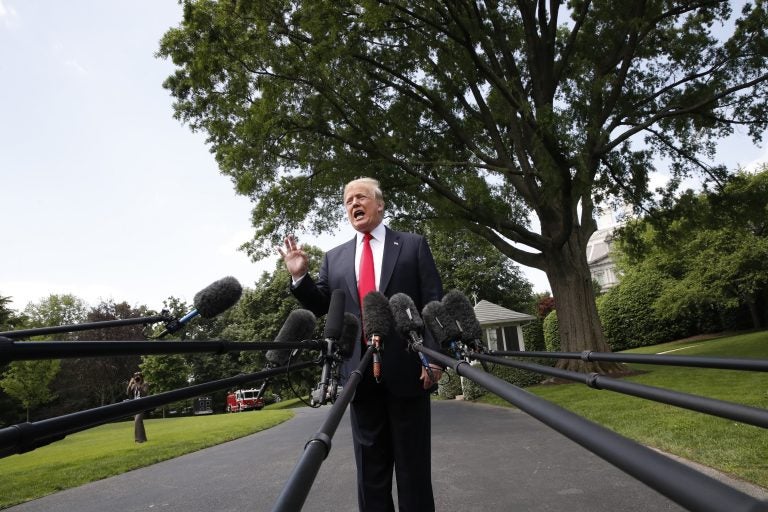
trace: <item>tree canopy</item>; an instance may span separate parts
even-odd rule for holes
[[[745,125],[756,141],[766,128],[767,13],[764,0],[746,4],[735,14],[729,1],[608,0],[538,1],[525,0],[440,2],[402,0],[221,2],[213,0],[186,0],[182,25],[166,32],[158,54],[171,59],[177,68],[164,84],[175,97],[175,116],[195,129],[204,131],[222,172],[232,178],[238,192],[253,199],[254,240],[248,248],[255,255],[262,254],[284,234],[301,226],[316,231],[332,230],[341,216],[341,185],[360,174],[378,177],[387,193],[388,209],[395,218],[407,215],[446,230],[460,226],[477,234],[513,260],[546,271],[557,303],[564,350],[607,349],[598,319],[585,254],[586,243],[596,228],[593,215],[597,202],[618,197],[638,205],[651,199],[647,181],[660,156],[666,158],[674,177],[703,172],[707,180],[721,180],[726,169],[706,164],[718,139]]]
[[[685,192],[673,203],[662,209],[656,210],[643,219],[630,222],[618,232],[617,247],[624,270],[640,269],[660,274],[666,278],[664,287],[653,305],[657,313],[664,318],[672,319],[679,318],[689,311],[698,311],[705,315],[719,309],[748,308],[754,328],[762,327],[768,319],[768,208],[768,166],[763,165],[762,170],[754,174],[741,172],[731,177],[729,181],[717,190],[697,193],[691,190]]]

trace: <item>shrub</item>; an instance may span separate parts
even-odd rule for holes
[[[667,280],[664,275],[655,270],[647,268],[626,273],[619,284],[597,299],[598,311],[606,338],[613,352],[641,346],[652,345],[671,340],[687,333],[683,323],[661,318],[652,305],[660,295]]]
[[[458,395],[462,393],[462,385],[459,376],[451,370],[446,370],[438,383],[438,396],[444,399],[453,399]]]
[[[494,376],[514,385],[522,388],[539,384],[547,378],[545,375],[531,371],[490,363],[486,363],[487,372]],[[488,390],[468,379],[462,379],[464,383],[464,398],[468,400],[475,400],[484,394],[488,393]],[[516,358],[509,358],[511,359],[538,364],[546,366],[552,366],[556,363],[554,359]],[[478,362],[473,362],[471,366],[478,367],[482,364]]]
[[[491,374],[509,383],[522,388],[539,384],[548,377],[532,371],[496,364],[491,364],[489,368]],[[545,366],[553,366],[557,360],[553,359],[518,358],[514,358],[514,360],[538,364]]]
[[[556,352],[560,351],[561,344],[560,340],[557,315],[556,310],[552,310],[545,318],[543,322],[543,334],[546,350],[552,352]]]
[[[482,395],[486,393],[486,389],[473,381],[467,378],[461,378],[463,396],[465,400],[475,400],[482,396]],[[471,367],[479,369],[481,366],[480,362],[475,361],[471,363]]]
[[[546,350],[543,327],[543,320],[537,317],[536,319],[522,326],[524,342],[527,351],[542,351]]]

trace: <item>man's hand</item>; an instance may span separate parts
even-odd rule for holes
[[[287,269],[295,281],[301,278],[308,272],[309,260],[308,256],[300,247],[296,242],[293,235],[287,235],[284,240],[284,248],[278,246],[277,250],[284,261]]]
[[[442,369],[435,365],[430,365],[430,367],[434,380],[430,379],[430,374],[424,366],[422,366],[421,375],[420,379],[423,384],[423,389],[429,389],[439,381],[442,375]]]

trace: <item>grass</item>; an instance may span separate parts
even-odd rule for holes
[[[199,416],[145,420],[148,442],[136,445],[133,435],[133,421],[107,424],[68,436],[62,440],[27,453],[14,455],[0,459],[0,509],[41,497],[49,494],[166,460],[272,427],[292,417],[293,413],[288,410],[264,410],[237,414]]]
[[[708,466],[736,477],[768,488],[768,429],[753,426],[609,391],[592,389],[577,383],[557,385],[543,385],[527,388],[529,391],[636,441]],[[768,409],[768,374],[755,372],[631,364],[631,367],[644,373],[625,379],[633,382]],[[627,351],[631,353],[649,354],[672,350],[674,355],[768,359],[768,331],[706,340],[685,340]],[[486,395],[481,401],[507,406],[511,404],[493,395]]]

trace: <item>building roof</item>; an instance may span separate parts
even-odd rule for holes
[[[514,311],[492,303],[486,300],[482,300],[474,306],[475,314],[481,326],[508,324],[517,324],[529,321],[536,319],[531,315]]]

